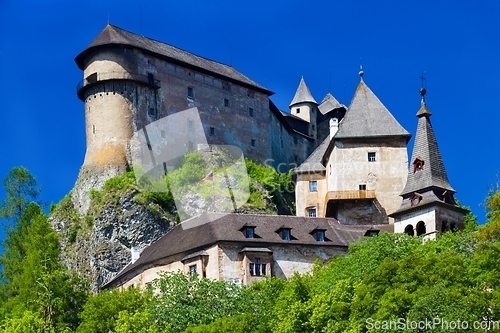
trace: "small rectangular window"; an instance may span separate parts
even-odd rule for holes
[[[317,213],[316,208],[312,208],[308,209],[308,216],[311,217],[316,217],[317,215]]]
[[[197,265],[192,265],[190,266],[189,267],[189,275],[192,277],[196,275],[197,273]]]
[[[317,230],[316,233],[316,240],[320,242],[324,242],[325,240],[325,231],[323,230]]]
[[[310,192],[317,192],[317,181],[309,181],[309,188]]]
[[[254,116],[254,109],[250,107],[248,110],[249,116],[252,117]]]
[[[94,135],[96,132],[96,130],[95,125],[92,125],[92,131]]]
[[[245,230],[245,237],[248,238],[254,238],[254,228],[252,227],[247,227]]]
[[[299,114],[300,112],[300,108],[296,108],[296,113]]]
[[[256,276],[260,276],[261,274],[261,259],[259,258],[255,258],[254,263],[255,261],[255,274]]]
[[[251,146],[254,147],[256,146],[256,140],[255,139],[251,139]]]
[[[154,85],[154,75],[152,73],[148,73],[148,82],[150,85]]]
[[[290,240],[291,238],[291,230],[289,229],[282,229],[281,232],[281,238],[284,240]]]
[[[192,87],[188,87],[187,90],[187,97],[190,99],[194,99],[194,88]]]
[[[359,184],[359,190],[366,190],[366,184]]]
[[[229,99],[225,98],[224,101],[224,107],[229,107]]]
[[[371,162],[375,162],[376,160],[376,153],[374,152],[369,152],[368,155],[368,161]]]
[[[210,127],[210,128],[209,132],[210,136],[214,136],[215,134],[215,128],[214,127]]]

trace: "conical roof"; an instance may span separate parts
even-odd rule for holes
[[[345,106],[336,100],[336,99],[331,93],[327,93],[327,94],[322,101],[318,108],[323,115],[335,109],[341,108],[345,108]]]
[[[341,123],[338,131],[336,135],[336,139],[351,138],[373,137],[394,136],[401,136],[409,138],[411,137],[410,133],[404,129],[389,111],[381,102],[365,83],[361,80],[352,99],[351,103]]]
[[[402,193],[403,196],[414,192],[421,193],[426,189],[433,188],[439,188],[450,191],[455,192],[449,182],[442,158],[438,147],[436,138],[430,120],[431,112],[423,101],[417,114],[418,122],[412,155],[410,162],[409,172],[406,185]],[[415,163],[420,164],[420,167],[416,167]]]
[[[310,102],[317,104],[316,100],[315,100],[305,82],[303,77],[302,77],[293,99],[289,106],[290,108],[294,105],[299,103]]]

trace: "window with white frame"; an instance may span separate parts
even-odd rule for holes
[[[317,181],[309,181],[309,191],[312,192],[317,192]]]
[[[308,211],[308,216],[311,217],[317,217],[317,212],[316,208],[309,208]]]

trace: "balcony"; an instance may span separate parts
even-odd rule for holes
[[[86,78],[79,82],[76,88],[76,92],[78,96],[81,100],[84,100],[84,93],[85,89],[94,84],[98,82],[104,81],[115,80],[128,80],[140,83],[154,89],[159,89],[161,86],[159,80],[156,80],[152,74],[146,75],[120,71],[122,72],[114,72],[94,73],[90,75]]]
[[[326,204],[329,200],[343,200],[366,199],[374,199],[376,198],[375,191],[373,190],[350,190],[346,191],[331,191],[327,192],[325,199]]]

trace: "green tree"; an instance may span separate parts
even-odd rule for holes
[[[6,196],[0,204],[0,218],[12,220],[14,223],[18,221],[22,214],[29,204],[31,202],[37,200],[41,190],[37,185],[36,179],[25,167],[14,167],[7,175],[4,180],[3,185],[6,191]]]
[[[57,233],[51,227],[46,217],[37,204],[31,203],[19,220],[13,232],[7,235],[5,252],[0,256],[0,262],[2,266],[2,293],[5,298],[0,308],[0,319],[11,324],[24,318],[39,318],[43,324],[39,329],[43,332],[49,332],[50,330],[61,331],[66,328],[76,328],[78,321],[77,314],[86,298],[86,290],[87,286],[82,279],[69,273],[59,259],[60,251]],[[35,317],[28,314],[33,313]]]
[[[160,331],[169,328],[174,332],[182,332],[190,325],[209,324],[219,318],[227,317],[243,313],[241,293],[241,289],[237,285],[223,281],[216,281],[205,278],[201,279],[197,276],[191,277],[181,272],[165,272],[160,274],[159,278],[154,280],[152,284],[153,288],[158,291],[151,304],[151,311],[159,327]]]
[[[147,304],[152,301],[152,296],[151,292],[141,290],[137,288],[130,288],[132,289],[104,291],[89,297],[83,308],[79,315],[81,323],[76,332],[79,333],[107,333],[116,331],[120,333],[125,332],[133,327],[144,327],[152,324],[151,317],[146,307]],[[154,331],[149,332],[154,333]]]

